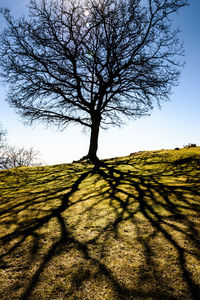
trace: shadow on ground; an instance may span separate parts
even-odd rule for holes
[[[0,219],[1,223],[0,286],[0,299],[200,299],[199,283],[200,279],[200,234],[199,225],[200,205],[199,178],[192,176],[183,166],[186,162],[169,163],[164,166],[165,170],[153,168],[148,169],[148,162],[144,163],[146,167],[141,173],[129,160],[101,162],[98,166],[89,165],[85,167],[73,164],[66,171],[64,166],[41,171],[34,170],[31,174],[22,170],[13,178],[9,171],[1,175],[2,181],[9,183],[1,189],[1,202]],[[192,161],[198,165],[199,161]]]

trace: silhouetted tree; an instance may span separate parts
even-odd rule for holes
[[[120,125],[124,120],[123,116],[134,118],[142,117],[150,112],[155,103],[160,104],[163,100],[167,100],[172,86],[176,85],[182,64],[176,59],[183,53],[181,44],[177,36],[178,30],[173,29],[171,15],[187,4],[187,0],[89,0],[85,1],[67,0],[30,0],[30,8],[29,19],[22,18],[17,21],[12,17],[7,9],[1,9],[8,26],[1,35],[0,42],[0,67],[1,75],[10,86],[7,100],[18,112],[30,122],[37,121],[42,121],[48,124],[53,123],[63,128],[70,123],[77,123],[91,129],[90,145],[87,157],[94,161],[97,157],[99,127],[106,128],[112,125]]]

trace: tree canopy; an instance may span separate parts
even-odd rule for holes
[[[124,121],[124,117],[137,118],[149,114],[155,104],[159,105],[169,97],[172,87],[177,84],[182,64],[179,60],[179,56],[183,54],[183,49],[178,37],[178,30],[173,28],[171,15],[175,13],[181,8],[187,5],[187,0],[90,0],[85,1],[55,0],[30,0],[30,14],[28,19],[23,17],[17,20],[12,17],[8,9],[0,9],[7,22],[7,27],[0,36],[0,74],[11,87],[7,97],[8,102],[30,123],[38,120],[48,124],[55,124],[64,129],[69,123],[76,123],[91,129],[90,148],[87,156],[93,161],[97,158],[99,127],[107,128],[111,125],[119,125]]]

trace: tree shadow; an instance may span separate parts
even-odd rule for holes
[[[153,169],[141,173],[129,160],[116,162],[104,161],[95,166],[87,166],[84,170],[81,164],[73,166],[71,170],[64,171],[63,167],[52,170],[35,178],[38,171],[20,179],[22,192],[15,198],[16,186],[13,185],[13,198],[10,205],[5,209],[5,202],[9,200],[9,195],[6,190],[2,189],[3,199],[3,208],[0,212],[1,223],[8,229],[8,233],[4,230],[0,240],[3,251],[0,257],[0,268],[3,272],[4,280],[11,278],[9,282],[2,284],[1,299],[45,299],[53,297],[59,299],[199,299],[200,295],[199,284],[200,254],[199,249],[200,233],[199,229],[200,195],[198,180],[182,167],[185,161],[175,164],[167,163],[163,172]],[[165,175],[172,169],[174,177]]]

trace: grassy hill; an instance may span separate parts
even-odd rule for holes
[[[0,172],[0,299],[136,299],[200,299],[200,193],[200,147],[186,149],[140,152],[124,157],[104,161],[98,169],[91,164],[79,163],[41,167],[19,168]]]

